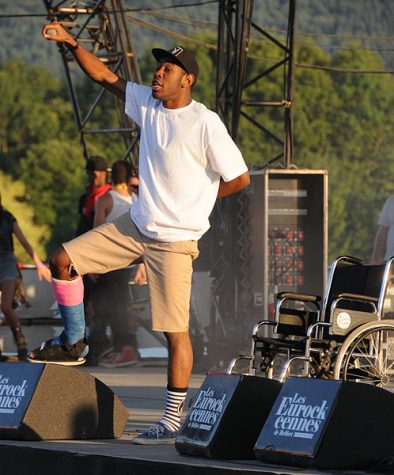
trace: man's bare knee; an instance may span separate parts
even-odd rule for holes
[[[71,261],[67,253],[63,247],[59,247],[51,257],[49,263],[51,272],[53,277],[57,279],[64,280],[72,280],[72,277],[76,277],[70,275],[70,271]]]

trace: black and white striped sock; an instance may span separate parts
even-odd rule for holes
[[[187,393],[187,388],[175,388],[167,386],[167,395],[165,413],[160,421],[165,427],[174,432],[179,430],[181,417],[182,412]]]

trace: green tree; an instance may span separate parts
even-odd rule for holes
[[[30,67],[18,60],[0,63],[0,169],[12,173],[15,177],[18,172],[19,162],[31,145],[42,142],[54,137],[60,138],[69,136],[70,132],[75,133],[71,120],[71,104],[64,97],[64,91],[59,81],[54,79],[49,72],[36,67]]]
[[[35,210],[26,199],[26,189],[25,184],[21,181],[16,181],[11,177],[0,171],[0,186],[2,203],[3,207],[12,213],[17,220],[19,225],[26,237],[41,259],[46,259],[46,254],[45,247],[46,243],[50,237],[50,231],[48,226],[35,224],[34,220]],[[17,239],[14,239],[15,251],[18,261],[25,263],[32,263],[30,256],[26,252]]]
[[[46,250],[50,252],[62,241],[71,238],[76,227],[78,198],[84,188],[84,161],[76,130],[70,101],[64,94],[63,85],[46,70],[28,66],[18,60],[0,64],[0,124],[4,127],[0,127],[0,168],[25,183],[26,189],[24,198],[34,209],[34,223],[48,227],[48,235],[45,240]],[[96,142],[94,151],[100,154],[100,144]]]
[[[52,231],[47,243],[47,248],[50,252],[63,241],[72,238],[76,227],[78,206],[78,200],[83,191],[85,179],[84,163],[80,146],[74,141],[63,142],[55,139],[38,144],[34,144],[29,149],[25,158],[21,161],[20,170],[20,177],[27,184],[26,191],[26,199],[35,204],[35,219],[38,224],[46,224]]]
[[[326,73],[324,71],[298,70],[296,83],[295,132],[297,143],[297,164],[302,166],[327,168],[329,172],[329,241],[330,259],[339,254],[352,254],[367,259],[371,253],[378,216],[382,205],[387,196],[393,192],[389,177],[394,165],[392,145],[393,135],[393,117],[391,112],[394,105],[393,81],[389,75]],[[361,52],[357,50],[344,50],[330,60],[329,65],[346,69],[373,70],[383,70],[384,66],[379,56],[371,52]],[[306,90],[303,86],[304,76],[313,76],[316,82],[314,89]],[[316,108],[316,112],[305,118],[299,105],[309,107],[311,102]],[[319,98],[313,96],[313,91],[318,91]],[[304,62],[311,63],[311,58],[306,57]]]

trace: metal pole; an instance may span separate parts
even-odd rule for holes
[[[294,45],[295,41],[295,26],[296,4],[296,0],[289,0],[288,42],[289,59],[288,64],[286,99],[288,106],[285,107],[285,129],[284,152],[284,168],[286,169],[291,167],[294,162],[294,130],[293,126],[294,124],[293,109],[294,91],[295,69],[294,55],[295,51]]]

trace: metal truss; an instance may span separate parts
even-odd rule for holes
[[[87,2],[43,0],[48,12],[48,19],[58,21],[86,48],[94,54],[114,72],[126,80],[141,83],[141,77],[132,39],[127,24],[125,13],[125,5],[123,0],[98,0]],[[135,165],[137,163],[139,139],[139,128],[124,115],[124,103],[119,99],[115,99],[118,112],[118,128],[100,128],[92,127],[93,119],[93,113],[101,106],[105,92],[103,88],[94,99],[86,111],[82,111],[81,103],[71,65],[77,61],[70,51],[63,45],[59,43],[59,48],[62,58],[75,119],[84,155],[87,160],[90,155],[87,137],[91,135],[104,134],[119,134],[123,139],[125,148],[122,159],[127,159]]]
[[[289,0],[287,44],[283,44],[252,21],[253,0],[220,0],[219,5],[217,74],[216,89],[216,109],[234,140],[237,142],[240,118],[243,117],[257,128],[257,132],[270,137],[282,148],[282,152],[267,161],[263,168],[268,167],[282,159],[284,168],[290,168],[293,162],[293,107],[294,63],[294,28],[296,0]],[[214,229],[213,243],[216,260],[211,271],[215,279],[213,288],[214,298],[220,303],[219,308],[227,326],[236,328],[237,342],[229,340],[230,344],[236,343],[242,345],[242,335],[239,328],[245,327],[249,332],[252,300],[250,289],[249,252],[248,203],[246,191],[222,200],[217,206],[221,209],[213,214],[215,218]],[[251,30],[263,36],[274,44],[284,56],[268,69],[261,71],[254,77],[248,77],[247,63]],[[281,67],[284,68],[283,98],[275,98],[269,102],[243,100],[246,89],[257,82],[266,79],[268,75]],[[249,114],[248,107],[273,107],[283,109],[284,129],[283,137],[279,137]]]
[[[289,168],[294,161],[293,150],[293,108],[294,68],[294,29],[296,5],[296,0],[289,0],[289,6],[287,36],[287,41],[285,45],[252,21],[253,5],[253,0],[220,0],[219,7],[218,40],[218,58],[216,104],[218,113],[227,126],[232,137],[237,140],[239,121],[241,116],[250,121],[260,132],[269,136],[283,147],[283,152],[269,160],[264,167],[283,159],[283,168]],[[267,39],[278,48],[284,57],[254,77],[247,77],[247,63],[251,30]],[[284,68],[284,81],[283,85],[284,97],[276,98],[271,101],[247,101],[242,97],[247,88],[259,81],[264,80],[268,75],[282,67]],[[261,123],[257,122],[246,110],[251,107],[272,107],[284,109],[284,137],[280,138]]]

